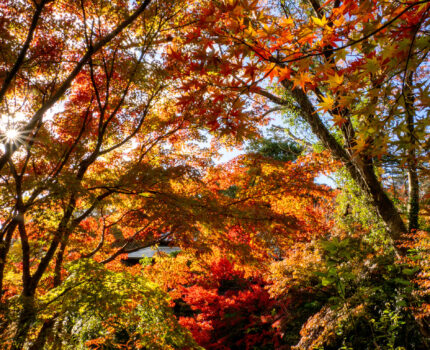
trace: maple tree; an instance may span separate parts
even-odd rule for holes
[[[317,0],[128,1],[124,0],[4,0],[0,2],[0,298],[0,339],[12,349],[47,347],[65,337],[69,346],[107,346],[194,347],[189,335],[173,318],[165,295],[149,282],[155,275],[142,280],[138,266],[123,274],[120,258],[133,251],[160,243],[176,243],[199,263],[213,254],[207,282],[190,272],[168,282],[169,274],[157,273],[158,283],[168,285],[173,296],[180,285],[187,303],[203,314],[180,320],[204,347],[277,345],[253,336],[252,325],[256,324],[270,336],[276,332],[290,347],[362,345],[363,338],[354,338],[354,329],[374,331],[377,346],[403,345],[408,324],[421,331],[416,346],[424,344],[428,324],[426,235],[428,204],[429,95],[428,72],[430,1],[329,0],[322,4]],[[298,136],[287,129],[288,136],[304,145],[258,140],[259,129],[273,112],[284,114],[303,132]],[[252,138],[247,153],[225,164],[214,166],[211,159],[220,147],[229,147]],[[342,190],[336,191],[314,182],[318,174],[336,171]],[[220,283],[233,278],[242,282],[243,290],[220,293]],[[261,308],[274,305],[264,287],[271,280],[276,316],[265,314]],[[234,318],[216,324],[231,296]],[[243,273],[267,274],[253,281]],[[99,289],[100,293],[83,295],[86,287]],[[162,319],[163,331],[157,334],[155,319]],[[212,297],[213,307],[205,309],[203,299]],[[232,340],[225,326],[242,335]],[[213,324],[213,329],[198,330],[205,322]],[[102,297],[103,292],[114,302],[111,308]],[[86,331],[76,326],[83,322],[89,325]],[[268,324],[278,318],[276,330]],[[312,143],[301,139],[313,134]],[[255,310],[252,301],[261,303]]]
[[[171,50],[167,45],[182,26],[193,6],[184,11],[180,1],[167,3],[146,1],[134,4],[123,2],[50,1],[28,2],[3,3],[3,44],[11,47],[2,67],[2,151],[0,162],[2,187],[0,284],[3,314],[1,328],[16,331],[4,333],[4,340],[15,350],[36,341],[35,346],[44,346],[62,316],[60,311],[52,311],[49,317],[43,316],[41,299],[46,294],[64,287],[71,277],[67,264],[90,258],[114,270],[119,268],[118,257],[165,240],[200,249],[211,242],[204,239],[205,226],[212,225],[222,232],[228,225],[234,233],[235,222],[246,217],[238,209],[248,198],[229,204],[230,198],[220,194],[219,184],[209,184],[211,175],[202,182],[203,169],[210,163],[209,152],[201,149],[190,141],[203,139],[201,132],[209,129],[223,142],[257,133],[255,122],[261,119],[258,109],[246,116],[240,113],[214,124],[213,115],[204,110],[210,104],[195,104],[196,98],[186,98],[187,94],[172,78]],[[265,227],[280,221],[292,226],[293,220],[291,215],[267,209],[264,198],[259,205],[265,210],[253,218],[251,212],[247,213],[249,227],[259,219]],[[237,245],[246,246],[241,235],[257,236],[258,231],[255,227],[248,234],[243,228],[236,231]],[[226,111],[234,96],[216,104],[216,108]],[[297,167],[297,176],[304,176],[305,167]],[[312,188],[312,175],[305,178]],[[21,46],[22,35],[26,38]],[[230,216],[231,220],[221,221]]]
[[[131,273],[134,271],[113,271],[91,259],[80,259],[67,264],[66,268],[69,276],[62,285],[51,289],[38,300],[41,310],[36,323],[42,327],[38,334],[31,341],[30,349],[57,348],[59,343],[65,349],[88,348],[126,348],[147,347],[155,349],[188,349],[197,347],[187,331],[180,327],[174,316],[167,297],[158,287],[143,277],[141,273]],[[19,305],[15,302],[11,303],[12,314],[19,312]],[[15,330],[13,326],[5,331],[11,335]],[[52,319],[52,313],[57,316]],[[8,343],[3,343],[4,348]]]
[[[279,336],[272,326],[276,308],[275,301],[270,299],[269,295],[265,288],[265,281],[257,276],[245,278],[243,272],[237,271],[227,259],[222,259],[212,263],[208,274],[203,278],[199,278],[195,281],[182,288],[182,299],[193,311],[199,313],[192,316],[179,316],[179,323],[189,329],[198,343],[208,349],[225,349],[238,348],[251,349],[257,346],[260,348],[277,346],[280,341]]]
[[[276,1],[275,2],[237,1],[205,2],[195,15],[199,23],[198,28],[187,28],[184,36],[177,38],[171,48],[177,57],[186,57],[182,64],[175,66],[179,84],[185,75],[187,82],[199,77],[196,83],[201,88],[210,87],[209,93],[215,101],[228,94],[235,97],[235,103],[230,107],[231,115],[249,112],[244,102],[251,103],[269,113],[281,111],[290,115],[296,123],[304,125],[345,169],[344,176],[354,181],[349,193],[359,205],[352,209],[363,224],[363,215],[371,215],[366,224],[374,223],[374,227],[363,227],[352,221],[349,225],[370,240],[380,228],[380,219],[386,227],[378,232],[398,245],[384,243],[384,249],[395,249],[398,255],[405,258],[408,250],[402,242],[405,233],[428,227],[420,216],[420,203],[424,193],[420,188],[420,174],[423,182],[428,162],[428,124],[429,100],[427,75],[429,46],[428,35],[430,5],[428,1],[326,1]],[[389,167],[393,174],[393,165],[398,174],[404,169],[407,184],[405,206],[392,198],[387,190],[389,177],[384,172]],[[309,322],[309,327],[302,332],[310,337],[298,346],[308,347],[319,335],[310,329],[326,318],[333,325],[344,322],[326,307]],[[376,264],[382,271],[391,265],[393,258],[384,254],[378,247],[375,256]],[[422,334],[416,337],[425,344],[428,325],[426,319],[411,321],[416,323]],[[329,341],[328,336],[334,329],[328,325],[322,328],[326,332],[315,345],[320,346]],[[377,306],[383,315],[393,313]],[[333,284],[334,274],[323,283]],[[368,310],[357,305],[366,318]],[[352,205],[344,212],[349,216]],[[346,313],[345,318],[351,321],[351,315]],[[403,283],[397,280],[386,283]],[[293,261],[292,270],[298,266]]]
[[[170,294],[175,303],[174,309],[181,325],[190,330],[197,343],[207,349],[247,349],[260,348],[275,349],[290,343],[279,328],[281,315],[286,306],[278,302],[278,297],[270,298],[267,289],[269,285],[265,278],[269,278],[265,272],[274,260],[284,259],[294,242],[305,242],[328,235],[333,224],[325,211],[333,204],[334,192],[325,186],[314,183],[315,177],[320,173],[336,167],[324,154],[318,155],[298,156],[284,148],[284,155],[280,157],[280,150],[274,141],[262,139],[259,145],[270,145],[270,151],[264,147],[253,147],[248,153],[209,171],[205,180],[212,191],[220,197],[218,203],[224,212],[237,219],[233,221],[226,217],[232,224],[220,227],[200,228],[197,246],[189,246],[175,257],[159,257],[145,267],[145,276],[152,279]],[[281,147],[288,143],[280,142]],[[291,149],[298,149],[290,144]]]
[[[2,152],[0,156],[1,190],[1,206],[0,287],[2,299],[2,330],[9,329],[14,323],[11,349],[21,348],[39,333],[49,332],[59,314],[54,311],[42,326],[37,321],[41,311],[38,300],[51,289],[60,288],[69,277],[65,264],[81,259],[91,258],[114,269],[118,257],[174,236],[195,232],[195,222],[206,220],[199,213],[199,202],[195,196],[199,189],[200,170],[209,162],[204,150],[199,156],[191,140],[203,140],[199,130],[208,129],[208,121],[193,119],[191,107],[179,109],[169,99],[175,92],[165,82],[169,74],[162,53],[176,27],[187,19],[181,2],[147,1],[136,3],[124,1],[2,1],[2,51],[3,55],[0,97],[1,106]],[[20,303],[18,316],[11,317],[11,304],[17,297]]]
[[[418,229],[419,193],[418,170],[427,159],[428,86],[425,77],[427,70],[429,1],[406,2],[362,1],[328,1],[323,4],[314,0],[301,2],[289,1],[272,2],[267,5],[254,1],[205,2],[198,29],[189,28],[186,39],[177,39],[185,56],[195,58],[183,64],[190,68],[200,60],[205,80],[199,84],[221,86],[237,97],[237,101],[253,99],[258,106],[267,101],[273,105],[267,112],[285,109],[295,112],[332,155],[344,164],[349,174],[359,186],[387,226],[391,238],[397,242],[405,231]],[[408,229],[398,209],[387,195],[374,167],[390,151],[408,170]],[[242,113],[238,102],[232,108],[232,113]],[[178,74],[186,68],[178,68]],[[213,91],[214,100],[218,94]]]

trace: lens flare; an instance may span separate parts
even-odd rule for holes
[[[19,131],[15,129],[10,129],[6,131],[5,134],[6,139],[10,142],[14,142],[18,139],[19,135]]]
[[[14,145],[23,144],[25,137],[20,125],[22,125],[25,120],[25,114],[18,112],[12,113],[12,115],[8,114],[0,114],[0,145],[3,147],[8,144],[16,144]]]

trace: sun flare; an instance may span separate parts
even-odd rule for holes
[[[23,142],[23,134],[19,127],[25,119],[25,115],[21,113],[14,113],[13,116],[7,115],[0,115],[0,144],[15,144]]]
[[[19,136],[19,131],[15,129],[10,129],[6,131],[5,134],[6,139],[10,142],[13,142],[17,140]]]

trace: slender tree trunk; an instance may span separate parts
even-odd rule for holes
[[[36,318],[36,312],[34,306],[34,294],[30,295],[23,296],[23,308],[20,314],[18,322],[17,327],[10,350],[21,350],[24,346],[27,339],[28,333],[30,329]]]
[[[407,163],[408,185],[408,223],[409,221],[408,230],[410,231],[417,230],[419,227],[418,221],[419,211],[419,182],[417,169],[416,144],[414,133],[415,126],[414,124],[415,120],[414,119],[415,112],[414,105],[414,98],[412,89],[413,83],[413,76],[412,72],[409,72],[405,81],[404,98],[406,116],[406,120],[409,142],[407,152]]]
[[[413,162],[408,168],[408,219],[409,221],[408,230],[411,231],[419,229],[418,216],[419,218],[419,182],[416,167]]]
[[[36,339],[33,343],[29,348],[29,350],[40,350],[44,348],[46,342],[54,327],[56,318],[52,317],[51,319],[46,320],[40,330]]]
[[[47,340],[52,332],[57,318],[57,314],[52,317],[44,321],[44,322],[40,330],[36,339],[33,343],[29,348],[29,350],[36,350],[43,349]],[[67,243],[67,238],[63,238],[59,251],[58,250],[54,271],[54,283],[53,288],[57,287],[62,283],[61,275],[61,271],[63,259],[64,254]]]
[[[3,282],[4,270],[6,265],[7,257],[11,243],[12,237],[15,230],[18,224],[17,220],[13,219],[11,223],[10,221],[9,227],[6,228],[4,239],[0,241],[0,298],[3,294]]]

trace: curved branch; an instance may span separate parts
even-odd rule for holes
[[[93,55],[110,42],[128,26],[132,23],[145,11],[151,0],[145,0],[132,15],[119,24],[114,30],[102,38],[91,47],[89,47],[87,51],[60,87],[48,101],[38,110],[27,124],[22,128],[21,132],[24,134],[29,134],[43,117],[43,116],[54,104],[60,100],[71,85],[73,81],[83,68],[89,61]],[[0,170],[1,170],[13,154],[20,146],[20,144],[13,144],[13,146],[8,148],[6,152],[0,158]]]
[[[0,90],[0,103],[1,103],[13,79],[18,72],[23,62],[29,48],[30,44],[33,39],[34,33],[36,29],[40,16],[44,7],[48,1],[46,0],[42,0],[39,5],[36,5],[36,10],[32,18],[31,24],[28,32],[27,37],[16,60],[14,65],[7,75]]]

